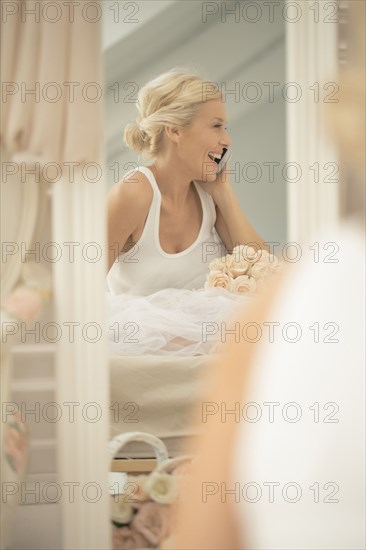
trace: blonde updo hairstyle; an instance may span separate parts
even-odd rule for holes
[[[124,142],[131,149],[149,159],[156,157],[160,150],[164,129],[166,125],[176,128],[186,128],[191,124],[201,105],[207,101],[214,100],[222,100],[222,95],[217,84],[205,79],[198,75],[188,70],[174,68],[153,79],[140,89],[138,96],[137,107],[139,114],[135,122],[126,126],[124,132]]]

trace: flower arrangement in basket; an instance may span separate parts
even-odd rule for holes
[[[270,279],[274,273],[278,271],[282,266],[277,257],[262,249],[257,250],[252,247],[245,245],[238,245],[233,249],[232,253],[212,261],[209,265],[209,270],[204,287],[206,289],[213,287],[222,288],[234,294],[247,294],[252,295],[263,292],[268,286]]]
[[[142,432],[132,432],[115,437],[109,444],[111,459],[127,443],[131,441],[142,441],[149,444],[153,447],[157,461],[157,465],[154,471],[147,475],[128,475],[127,479],[120,494],[111,495],[112,545],[113,550],[123,550],[153,548],[161,548],[171,534],[171,522],[173,507],[179,497],[180,485],[187,471],[187,466],[192,459],[189,455],[169,459],[167,450],[163,442],[158,438],[150,434]]]

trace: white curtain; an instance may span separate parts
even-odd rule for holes
[[[1,41],[1,56],[3,88],[1,134],[1,146],[11,154],[23,152],[44,162],[76,162],[83,164],[93,161],[99,161],[101,152],[103,119],[102,98],[93,101],[94,96],[100,96],[102,88],[101,25],[101,8],[99,2],[93,2],[96,13],[81,11],[80,2],[61,3],[58,22],[50,22],[56,17],[49,12],[42,11],[42,2],[19,1],[10,3],[13,14],[3,10]],[[39,4],[39,21],[30,13]],[[31,90],[36,90],[36,94],[26,92]],[[75,4],[67,9],[66,4]]]
[[[44,202],[40,196],[46,180],[52,195],[52,236],[55,243],[76,242],[98,242],[103,250],[105,245],[105,215],[103,209],[104,187],[103,176],[94,185],[85,180],[83,168],[91,162],[103,171],[103,83],[101,33],[102,2],[40,2],[18,0],[2,3],[1,40],[2,90],[0,143],[4,161],[10,165],[3,165],[2,197],[7,203],[7,212],[17,219],[18,229],[5,222],[4,240],[24,241],[28,249],[39,232],[38,222]],[[62,421],[58,424],[58,472],[60,484],[77,479],[81,488],[92,482],[102,489],[102,498],[92,504],[79,496],[74,503],[62,498],[62,547],[75,549],[106,548],[110,546],[109,535],[107,481],[108,456],[107,452],[109,391],[107,358],[102,340],[91,344],[80,338],[72,343],[63,338],[58,342],[56,362],[58,402],[97,403],[103,412],[100,422],[88,425],[82,417],[73,423]],[[63,321],[91,322],[104,326],[103,308],[105,267],[102,261],[88,265],[82,258],[73,263],[64,258],[53,265],[54,307],[57,322],[63,327]],[[20,275],[21,258],[14,256],[2,272],[7,291],[11,291]],[[6,173],[12,162],[15,173]],[[18,193],[11,192],[12,186],[17,186]]]

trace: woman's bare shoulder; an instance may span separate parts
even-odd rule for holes
[[[111,189],[110,194],[116,200],[125,202],[128,201],[133,201],[134,205],[143,208],[150,205],[153,197],[153,189],[146,175],[139,171],[134,171],[134,172],[127,174]]]

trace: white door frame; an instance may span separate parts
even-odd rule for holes
[[[286,56],[287,82],[295,84],[301,92],[301,99],[296,102],[287,102],[287,162],[295,162],[299,168],[300,181],[287,182],[287,241],[301,244],[312,243],[318,239],[324,227],[339,223],[339,164],[335,149],[329,142],[325,118],[325,109],[331,100],[337,102],[338,60],[338,11],[335,15],[329,8],[336,8],[336,2],[329,2],[325,12],[323,2],[295,2],[302,7],[300,20],[286,25]],[[291,180],[297,179],[297,175],[291,175]],[[295,4],[288,0],[287,4]]]
[[[57,247],[63,253],[54,266],[55,313],[62,337],[57,343],[56,365],[57,379],[57,401],[63,414],[57,425],[58,478],[62,495],[61,503],[62,517],[62,548],[70,550],[106,549],[111,548],[108,485],[109,459],[107,449],[110,428],[109,405],[109,369],[106,345],[105,279],[107,262],[105,256],[106,231],[104,202],[106,185],[103,180],[96,183],[85,181],[79,174],[72,183],[61,180],[53,185],[52,193],[53,197],[52,235]],[[74,338],[69,336],[71,323],[75,323]],[[76,483],[73,498],[70,497],[72,483]],[[96,261],[91,260],[99,251],[103,253]],[[70,257],[70,251],[74,247],[74,262]]]

